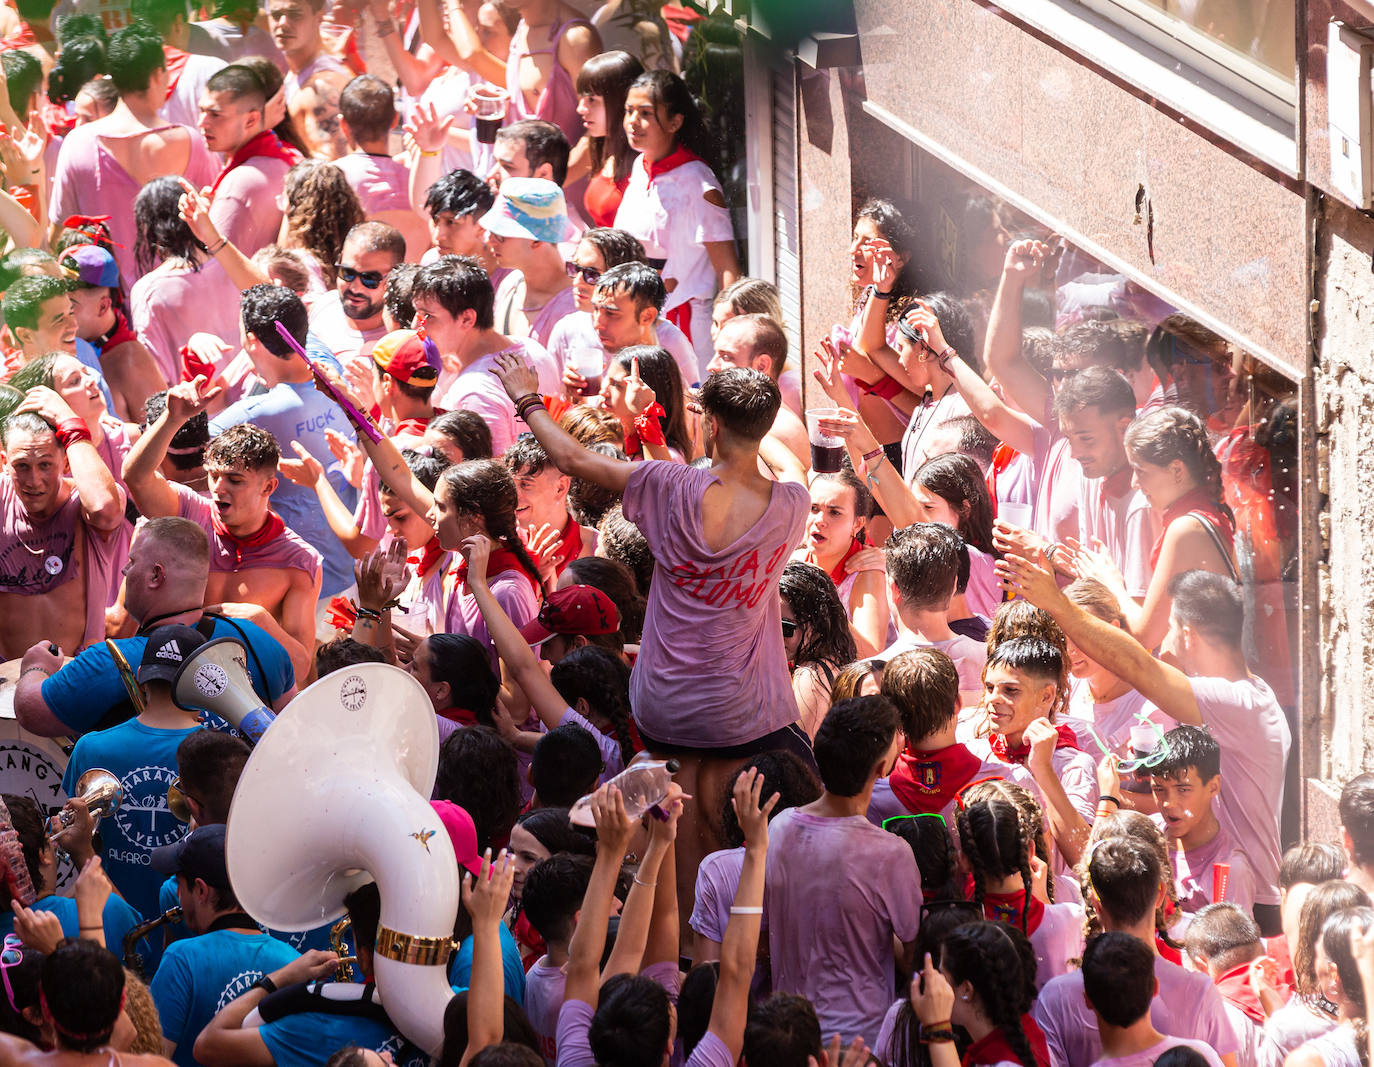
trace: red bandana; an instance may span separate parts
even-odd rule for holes
[[[281,160],[290,166],[294,166],[302,161],[301,154],[294,148],[282,142],[274,132],[266,130],[253,137],[235,152],[212,186],[212,196],[226,176],[233,170],[251,158],[263,157]]]
[[[561,575],[572,560],[579,558],[583,547],[581,528],[575,518],[569,515],[567,523],[562,532],[558,550],[554,557],[557,575]]]
[[[107,352],[117,346],[124,343],[137,340],[137,336],[129,325],[127,317],[122,310],[115,308],[116,323],[109,333],[100,340],[100,348],[102,353]]]
[[[1164,509],[1161,526],[1162,531],[1151,549],[1150,560],[1152,569],[1157,565],[1166,532],[1169,526],[1175,519],[1192,514],[1210,524],[1223,542],[1230,545],[1234,537],[1234,526],[1219,509],[1215,500],[1203,489],[1199,487],[1189,491]]]
[[[1011,893],[985,893],[983,907],[985,918],[991,921],[1004,923],[1020,928],[1021,924],[1025,890],[1021,889]],[[1036,931],[1043,919],[1045,908],[1044,903],[1032,894],[1026,916],[1025,932],[1028,936]]]
[[[678,168],[693,161],[699,161],[700,157],[684,147],[680,146],[670,154],[655,162],[645,161],[644,165],[650,184],[657,176]]]
[[[1030,753],[1030,744],[1025,742],[1013,749],[1009,748],[1003,735],[994,733],[990,737],[990,745],[994,756],[1002,762],[1024,765]],[[1078,749],[1077,737],[1071,727],[1064,724],[1059,724],[1054,727],[1059,735],[1055,746],[1056,750],[1065,748]]]
[[[422,437],[433,416],[422,418],[409,418],[400,421],[391,437],[409,436],[414,437]]]
[[[417,566],[417,577],[424,578],[433,568],[436,563],[444,557],[445,551],[440,546],[437,534],[425,545],[419,555],[409,555],[406,562]]]
[[[254,548],[268,543],[283,534],[286,528],[283,519],[269,508],[264,524],[254,533],[245,537],[239,537],[230,532],[221,520],[217,511],[212,508],[211,515],[212,525],[216,535],[235,551],[235,565],[241,564],[244,549]]]
[[[1010,464],[1020,453],[1009,445],[1001,442],[994,451],[991,464],[985,479],[990,494],[995,505],[997,500],[996,489],[997,479],[1000,474],[1008,468]]]
[[[1234,968],[1215,979],[1215,984],[1223,999],[1260,1025],[1264,1024],[1266,1017],[1259,1000],[1248,982],[1249,963]],[[1282,983],[1279,990],[1281,995],[1286,995],[1288,989]]]
[[[850,559],[864,548],[863,544],[855,538],[851,538],[851,543],[841,560],[828,574],[837,589],[848,576],[845,570],[845,565]],[[808,550],[806,557],[806,563],[817,564],[813,550]]]
[[[961,1067],[978,1067],[982,1065],[993,1065],[1004,1062],[1021,1062],[1007,1041],[1002,1030],[998,1027],[968,1048],[961,1061]],[[1050,1067],[1050,1058],[1046,1041],[1042,1032],[1030,1015],[1026,1014],[1021,1017],[1022,1027],[1036,1063],[1023,1065],[1023,1067]]]
[[[165,65],[168,76],[167,100],[171,97],[175,91],[180,77],[184,71],[189,58],[189,54],[180,50],[164,45]]]
[[[457,724],[462,727],[469,727],[477,725],[477,719],[474,712],[460,708],[453,707],[439,710],[436,713],[439,717]]]
[[[496,548],[491,552],[488,562],[488,578],[509,571],[516,571],[528,580],[537,590],[537,586],[514,553],[504,548]],[[468,564],[466,559],[462,559],[455,571],[456,577],[460,587],[466,590],[467,584]]]
[[[976,773],[982,761],[963,744],[956,744],[939,750],[927,751],[903,750],[888,780],[894,794],[911,813],[940,813],[954,800],[957,793]]]
[[[0,40],[0,52],[19,49],[37,45],[37,40],[30,26],[26,23],[21,23],[21,27],[11,35]]]

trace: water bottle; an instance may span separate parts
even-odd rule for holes
[[[626,811],[631,820],[638,820],[647,812],[652,812],[659,818],[666,818],[659,806],[667,795],[672,776],[680,767],[678,761],[638,760],[605,784],[616,786],[621,791]],[[570,809],[570,823],[590,828],[595,826],[591,793],[580,798]]]

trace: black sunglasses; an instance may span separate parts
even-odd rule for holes
[[[784,638],[791,638],[796,631],[798,625],[797,621],[781,620],[782,631]]]
[[[583,282],[590,284],[596,284],[604,271],[593,267],[582,266],[570,261],[565,261],[565,274],[571,279],[575,279],[580,275]]]
[[[335,264],[336,272],[345,284],[349,284],[358,279],[366,289],[375,290],[381,285],[385,277],[383,273],[375,271],[369,271],[361,272],[341,264]]]

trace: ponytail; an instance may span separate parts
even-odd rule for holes
[[[1138,459],[1159,466],[1166,466],[1175,459],[1182,462],[1196,484],[1208,494],[1220,512],[1234,523],[1234,515],[1224,499],[1221,465],[1214,452],[1202,421],[1197,415],[1178,406],[1168,406],[1151,411],[1136,418],[1127,429],[1124,442],[1129,454]]]

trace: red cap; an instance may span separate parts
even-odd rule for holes
[[[480,874],[481,856],[478,850],[476,829],[473,819],[465,809],[451,801],[431,800],[431,806],[438,816],[450,838],[459,866],[473,875]]]
[[[414,331],[398,330],[387,334],[378,340],[372,351],[373,360],[380,369],[406,385],[427,386],[437,382],[442,366],[437,350],[432,342],[427,343],[424,336]]]
[[[549,596],[541,608],[537,617],[522,628],[521,635],[530,646],[537,646],[556,634],[589,636],[613,633],[619,630],[620,626],[618,611],[613,601],[601,590],[587,585],[573,585],[557,591]]]

